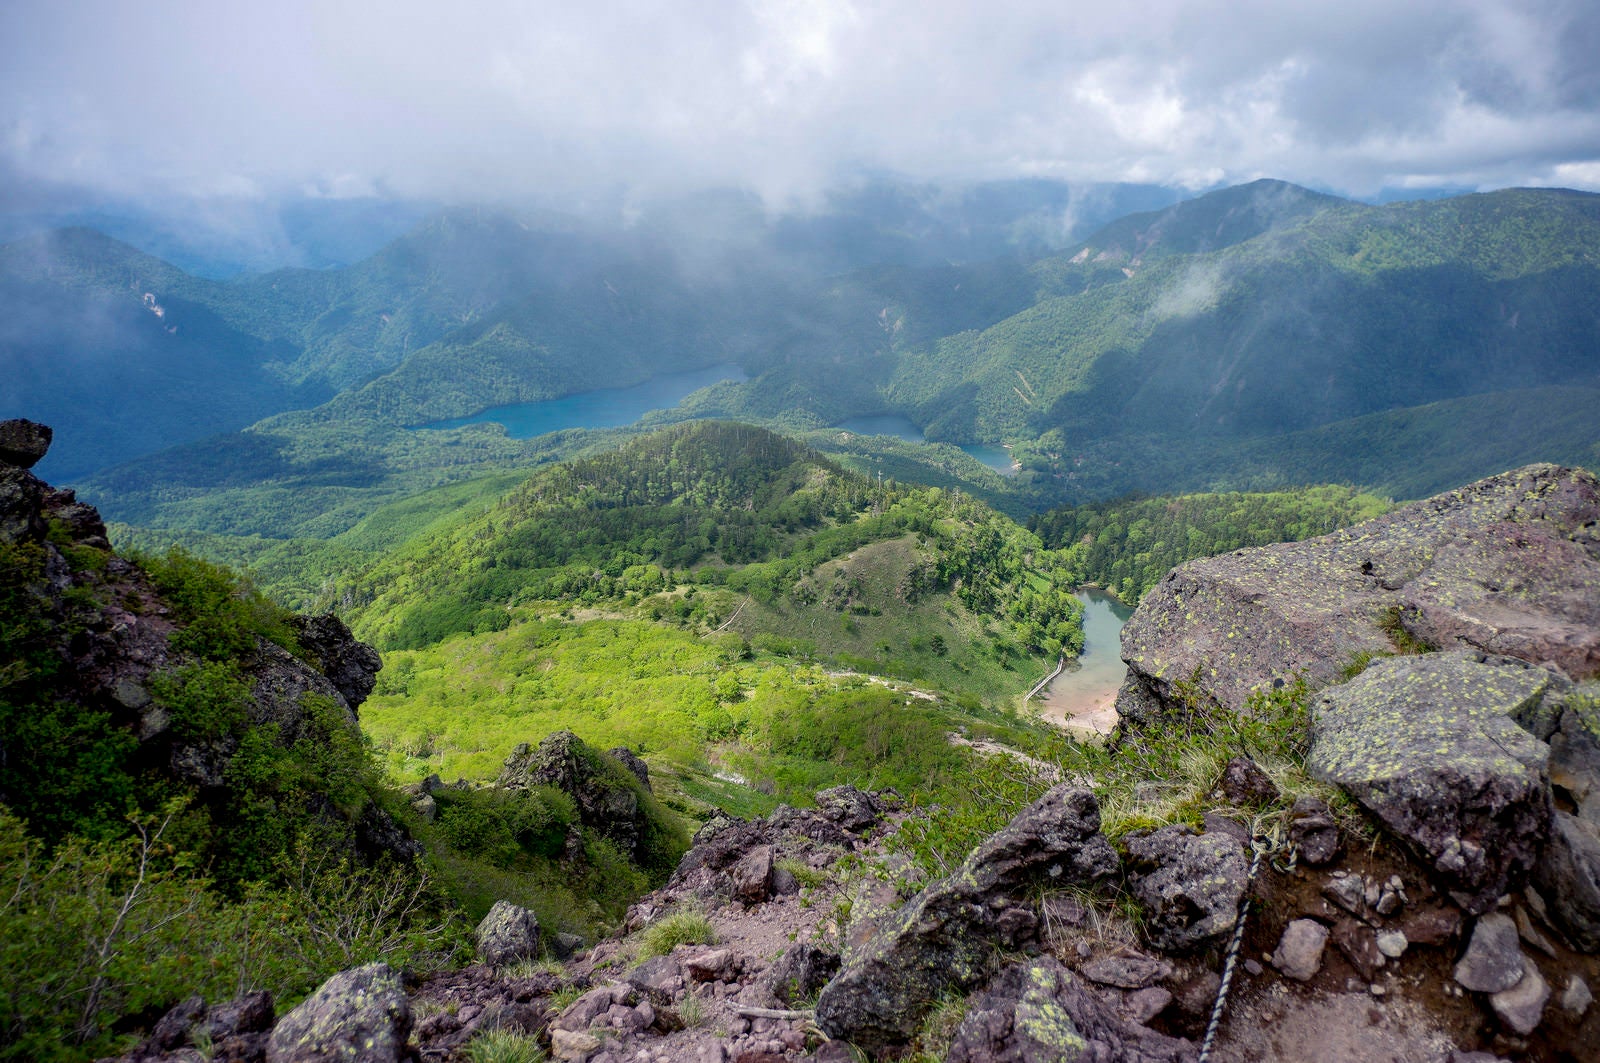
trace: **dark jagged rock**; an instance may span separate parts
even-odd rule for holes
[[[821,791],[815,795],[817,809],[844,829],[858,834],[866,832],[878,823],[885,809],[875,797],[853,786],[846,785]]]
[[[498,900],[475,929],[474,934],[479,958],[486,964],[500,966],[537,957],[540,945],[540,926],[536,915],[533,911],[504,900]]]
[[[272,995],[263,989],[243,995],[210,1008],[205,1015],[205,1028],[212,1040],[217,1041],[243,1034],[263,1033],[271,1030],[276,1014]]]
[[[1198,834],[1186,826],[1176,825],[1127,839],[1133,892],[1147,913],[1146,934],[1153,945],[1163,950],[1180,951],[1198,948],[1231,931],[1237,920],[1239,904],[1247,885],[1248,865],[1243,847],[1234,837],[1214,832]]]
[[[126,760],[130,771],[162,773],[197,792],[202,804],[225,805],[231,785],[228,767],[244,736],[243,726],[201,733],[174,727],[170,710],[156,694],[160,686],[196,663],[195,655],[173,639],[185,631],[181,615],[142,567],[111,552],[99,514],[66,490],[53,489],[19,466],[0,463],[0,540],[26,543],[39,562],[36,575],[20,569],[10,573],[27,581],[17,588],[28,608],[28,644],[0,647],[0,672],[12,653],[53,660],[49,667],[30,673],[51,676],[48,687],[36,686],[29,696],[104,718],[106,727],[131,735],[136,747]],[[274,741],[286,749],[315,729],[341,726],[341,720],[323,720],[317,700],[331,701],[352,737],[357,733],[356,707],[369,691],[379,663],[376,651],[355,640],[339,620],[324,617],[290,622],[306,639],[297,648],[316,665],[261,637],[235,654],[227,667],[250,691],[241,706],[245,726],[273,725]],[[306,810],[342,831],[357,834],[359,850],[367,854],[415,855],[421,850],[389,816],[367,802],[354,818],[335,803],[312,792]],[[13,773],[0,774],[0,800],[20,809],[28,797],[13,790]]]
[[[819,806],[814,809],[796,809],[783,805],[762,820],[748,821],[719,812],[695,833],[693,845],[680,861],[667,886],[667,893],[708,899],[714,896],[736,897],[752,904],[780,891],[780,877],[789,874],[781,869],[743,864],[756,851],[767,847],[769,860],[804,857],[821,846],[850,852],[861,841],[860,833],[876,826],[889,803],[883,797],[846,786],[818,794]],[[644,925],[630,916],[628,926]],[[822,794],[832,795],[825,803]]]
[[[1231,804],[1243,808],[1255,808],[1267,805],[1277,800],[1279,792],[1276,786],[1254,761],[1247,756],[1239,755],[1229,761],[1217,786],[1219,794]]]
[[[1044,881],[1059,886],[1090,884],[1116,872],[1117,857],[1099,830],[1099,808],[1091,791],[1061,784],[1017,815],[1006,828],[980,844],[956,872],[929,885],[900,909],[882,918],[880,931],[847,956],[840,974],[823,990],[817,1005],[817,1021],[828,1034],[874,1049],[909,1038],[942,994],[976,987],[989,975],[1004,913],[1018,906],[1028,888]]]
[[[1297,848],[1302,861],[1312,866],[1326,865],[1338,857],[1342,849],[1339,827],[1326,803],[1316,797],[1298,797],[1291,809],[1289,837]]]
[[[792,946],[775,962],[766,977],[772,993],[787,1006],[797,1006],[816,995],[839,970],[842,961],[839,955],[802,942]]]
[[[646,791],[651,791],[648,765],[636,754],[625,746],[618,746],[607,751],[607,755],[628,769],[639,781]]]
[[[406,1047],[412,1020],[409,1002],[398,975],[383,962],[335,974],[274,1027],[268,1044],[267,1063],[330,1063],[360,1060],[364,1063],[395,1063],[406,1058]]]
[[[1429,865],[1459,904],[1474,914],[1487,911],[1533,867],[1549,831],[1550,800],[1543,772],[1549,749],[1515,723],[1515,717],[1539,702],[1555,681],[1552,673],[1514,661],[1461,652],[1392,658],[1378,661],[1354,679],[1325,693],[1315,706],[1314,743],[1308,766],[1311,775],[1347,790]]]
[[[53,430],[48,426],[24,419],[0,420],[0,465],[9,465],[21,469],[30,469],[46,455],[53,438]]]
[[[1600,952],[1600,826],[1561,812],[1555,812],[1550,842],[1534,873],[1534,881],[1542,895],[1546,897],[1550,915],[1579,950],[1591,953]]]
[[[345,624],[332,613],[315,616],[294,616],[290,621],[302,649],[313,658],[319,671],[327,678],[352,710],[357,709],[371,693],[382,665],[381,657],[373,647],[356,639]]]
[[[971,1004],[957,1029],[946,1057],[948,1063],[1095,1063],[1102,1061],[1125,1063],[1188,1063],[1198,1057],[1194,1045],[1132,1023],[1083,985],[1053,957],[1045,957],[1029,963],[1014,964],[1003,971]]]
[[[569,730],[549,734],[536,748],[522,742],[507,758],[497,784],[505,789],[525,789],[536,784],[558,787],[575,799],[582,824],[613,840],[627,856],[639,860],[648,825],[636,774],[624,763],[595,751]]]
[[[1447,648],[1467,647],[1537,663],[1553,662],[1575,680],[1600,675],[1600,483],[1586,471],[1539,464],[1476,482],[1457,491],[1405,506],[1359,526],[1319,538],[1241,551],[1179,566],[1146,596],[1122,632],[1122,649],[1131,670],[1117,701],[1118,715],[1131,726],[1164,714],[1184,713],[1193,698],[1236,711],[1244,708],[1250,694],[1303,675],[1314,690],[1334,682],[1355,654],[1393,652],[1396,637]]]

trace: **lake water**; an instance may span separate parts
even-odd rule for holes
[[[1084,606],[1085,651],[1054,680],[1046,693],[1035,699],[1045,719],[1070,729],[1108,733],[1116,723],[1115,698],[1127,671],[1121,657],[1120,632],[1133,610],[1103,591],[1085,588],[1075,595]]]
[[[846,431],[863,435],[886,435],[911,443],[925,443],[926,439],[920,427],[903,415],[893,414],[879,414],[852,418],[840,423],[838,427]],[[1016,471],[1010,451],[1002,447],[974,444],[958,446],[961,450],[993,469],[1007,476],[1014,475]]]
[[[694,391],[722,381],[744,382],[749,377],[735,364],[703,369],[663,374],[633,387],[585,391],[553,399],[488,408],[468,417],[431,422],[417,427],[429,429],[447,429],[482,423],[498,423],[504,425],[510,438],[526,439],[561,430],[619,427],[632,424],[649,411],[674,407]]]

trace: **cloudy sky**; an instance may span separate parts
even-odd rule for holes
[[[780,202],[868,172],[937,180],[1043,175],[1078,181],[1139,181],[1197,188],[1269,175],[1361,197],[1384,188],[1534,184],[1600,189],[1600,4],[1592,0],[1041,0],[386,0],[380,3],[98,2],[83,0],[18,0],[0,5],[0,199],[46,202],[56,195],[234,200],[290,195],[521,199],[568,203],[616,189],[669,190],[705,184],[745,184]]]

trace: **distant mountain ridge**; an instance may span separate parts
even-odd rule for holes
[[[1027,509],[1126,491],[1262,487],[1324,479],[1291,462],[1265,473],[1248,449],[1262,441],[1433,404],[1544,388],[1589,389],[1600,383],[1600,196],[1531,188],[1372,208],[1276,181],[1259,181],[1115,221],[1053,255],[936,265],[884,262],[833,275],[816,272],[816,255],[786,258],[775,249],[786,239],[748,204],[703,204],[629,232],[602,232],[577,221],[462,209],[443,213],[360,264],[339,271],[286,270],[227,283],[199,280],[83,229],[0,250],[0,273],[11,303],[40,310],[3,335],[0,362],[17,382],[0,414],[33,412],[66,425],[87,411],[97,428],[65,434],[81,451],[61,454],[78,472],[167,443],[194,448],[141,464],[132,475],[153,493],[140,500],[117,470],[98,480],[108,512],[141,523],[198,525],[165,509],[181,498],[186,509],[218,479],[241,481],[242,468],[209,468],[246,449],[255,483],[349,490],[460,478],[582,442],[523,444],[482,431],[403,433],[431,420],[598,387],[634,384],[658,372],[738,362],[751,379],[694,395],[672,417],[715,416],[813,432],[860,414],[901,413],[933,440],[1013,444],[1024,471],[1005,488]],[[1465,475],[1532,460],[1593,461],[1564,412],[1549,425],[1519,426],[1516,447]],[[886,254],[866,233],[938,206],[890,196],[875,218],[864,197],[805,231],[862,225],[855,261]],[[1160,481],[1119,466],[1115,453],[1163,449]],[[1374,465],[1416,450],[1423,438],[1365,438]],[[1049,197],[1022,189],[1008,202],[1031,218]],[[981,246],[997,247],[1004,211],[990,205]],[[117,343],[81,334],[79,322],[109,320]],[[1492,447],[1503,429],[1485,421],[1474,428]],[[192,445],[254,424],[249,437]],[[1208,465],[1181,460],[1202,439]],[[696,237],[691,218],[722,226]]]

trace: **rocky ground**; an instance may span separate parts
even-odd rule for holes
[[[484,965],[417,981],[379,966],[342,974],[281,1021],[241,1000],[206,1011],[198,1000],[179,1006],[134,1059],[196,1058],[197,1029],[217,1059],[459,1059],[478,1032],[497,1027],[535,1037],[555,1058],[590,1062],[928,1058],[961,1061],[1197,1061],[1226,971],[1233,970],[1212,1060],[1578,1061],[1594,1059],[1600,1021],[1600,733],[1600,485],[1585,472],[1536,466],[1403,509],[1361,529],[1289,547],[1244,552],[1180,568],[1134,615],[1123,737],[1194,725],[1204,711],[1257,712],[1250,695],[1300,675],[1315,688],[1308,771],[1349,797],[1348,806],[1286,796],[1248,758],[1234,758],[1216,781],[1204,820],[1105,838],[1092,779],[1054,785],[944,878],[926,879],[886,841],[907,814],[894,796],[842,788],[817,794],[817,806],[749,822],[720,817],[706,824],[667,885],[634,906],[621,933],[556,965],[528,962],[575,943],[543,940],[529,913],[501,904],[478,930]]]

